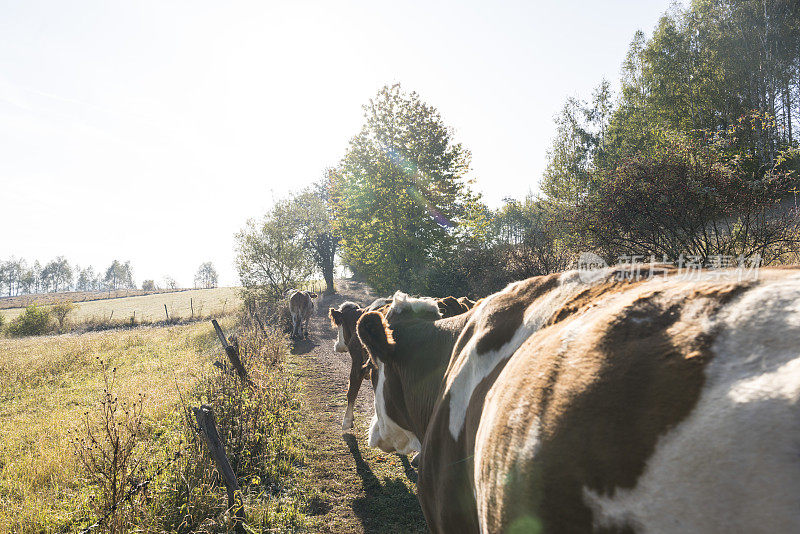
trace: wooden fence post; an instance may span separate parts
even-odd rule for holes
[[[246,370],[241,361],[239,355],[238,345],[236,346],[230,345],[216,319],[212,319],[212,324],[223,347],[232,365],[241,379],[247,382],[249,381]]]
[[[224,481],[227,491],[229,509],[233,510],[235,519],[243,518],[244,509],[241,500],[241,489],[231,466],[228,460],[217,429],[213,408],[209,405],[203,405],[199,408],[193,407],[194,416],[218,470]],[[237,503],[237,491],[240,495]]]
[[[194,299],[190,298],[190,304],[191,314],[191,318],[193,318],[193,300]]]
[[[166,303],[164,305],[165,313],[167,321],[170,321]]]

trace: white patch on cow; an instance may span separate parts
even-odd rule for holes
[[[338,335],[337,340],[335,344],[334,350],[341,353],[348,352],[348,348],[344,340],[344,330],[343,325],[338,325]]]
[[[585,487],[584,499],[594,511],[596,525],[609,527],[629,525],[643,532],[800,532],[800,278],[795,277],[753,289],[719,315],[718,336],[712,348],[714,356],[706,369],[706,382],[697,405],[689,417],[660,439],[634,489],[616,489],[612,495],[602,495]]]
[[[342,425],[342,430],[345,432],[353,427],[354,417],[353,410],[354,408],[352,403],[348,403],[345,414],[343,418]]]
[[[371,421],[368,440],[369,447],[378,447],[385,452],[396,452],[400,454],[409,454],[414,451],[421,450],[420,440],[411,432],[404,429],[398,425],[388,416],[385,404],[384,393],[385,379],[384,364],[378,360],[378,379],[374,397],[375,413]]]
[[[523,322],[509,341],[499,348],[479,355],[477,353],[478,335],[474,335],[468,342],[459,356],[461,367],[450,374],[447,386],[450,396],[449,429],[453,437],[457,441],[463,428],[467,408],[474,390],[482,380],[492,372],[499,363],[507,359],[535,332],[541,328],[552,315],[558,309],[583,285],[577,271],[570,271],[560,274],[558,285],[547,293],[541,296],[525,310]],[[501,292],[486,298],[478,305],[470,321],[479,321],[481,316],[497,296],[513,289],[520,282],[514,282]]]
[[[429,312],[440,318],[442,317],[435,299],[428,297],[414,298],[400,291],[398,291],[394,294],[392,303],[387,314],[387,321],[391,316],[400,314],[407,310],[413,313]]]

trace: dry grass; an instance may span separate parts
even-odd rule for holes
[[[190,303],[194,308],[194,317],[216,315],[232,311],[241,304],[238,288],[215,288],[190,290],[166,293],[160,293],[81,302],[76,302],[76,308],[70,315],[70,320],[77,323],[85,321],[129,321],[134,315],[137,322],[148,322],[165,320],[165,303],[171,319],[188,319],[192,314]],[[7,322],[23,312],[25,308],[9,308],[1,311]]]
[[[17,340],[0,339],[0,440],[0,532],[49,531],[75,517],[84,504],[83,481],[68,440],[68,431],[77,427],[87,410],[95,409],[104,385],[97,361],[101,359],[117,368],[119,397],[135,398],[140,393],[145,395],[144,417],[152,429],[163,428],[161,421],[170,417],[178,403],[177,382],[185,391],[208,369],[211,353],[219,348],[209,325],[203,322],[178,326],[50,337],[34,337]]]
[[[0,309],[17,308],[23,308],[32,304],[39,306],[53,305],[62,302],[81,302],[97,300],[112,299],[153,294],[166,293],[173,293],[179,291],[185,291],[185,289],[165,289],[149,291],[138,289],[121,289],[117,290],[87,291],[69,291],[53,293],[46,293],[30,294],[8,297],[4,297],[0,296]]]

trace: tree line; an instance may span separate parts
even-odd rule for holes
[[[30,264],[23,259],[0,260],[0,295],[13,296],[25,294],[70,291],[86,291],[124,289],[132,289],[136,287],[133,278],[132,269],[129,261],[123,262],[114,259],[105,271],[97,271],[91,266],[82,268],[78,265],[72,265],[61,255],[42,265],[38,260]]]
[[[538,192],[521,199],[507,198],[499,208],[489,208],[475,191],[470,177],[470,152],[456,140],[436,109],[399,85],[385,86],[364,108],[364,121],[339,164],[327,170],[314,186],[280,201],[261,221],[251,221],[237,236],[237,267],[244,287],[277,295],[316,270],[333,290],[333,264],[335,257],[381,293],[401,289],[431,295],[464,294],[479,296],[503,287],[508,281],[568,268],[580,252],[594,252],[612,264],[625,255],[674,260],[687,255],[704,264],[714,257],[759,258],[766,263],[796,261],[800,246],[800,221],[796,204],[798,155],[797,124],[800,119],[800,4],[785,0],[696,0],[688,8],[674,7],[661,18],[650,38],[637,31],[623,63],[619,94],[612,94],[610,82],[603,80],[588,100],[569,98],[556,118],[557,127]]]

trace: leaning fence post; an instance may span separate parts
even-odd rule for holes
[[[243,508],[241,501],[237,502],[236,497],[237,492],[241,493],[241,489],[231,466],[228,460],[219,436],[213,409],[210,405],[203,405],[199,408],[193,407],[194,416],[218,470],[225,483],[227,491],[229,509],[234,510],[234,517],[238,518],[242,516]]]
[[[247,373],[240,359],[239,355],[238,346],[230,345],[216,319],[212,319],[212,324],[223,347],[230,361],[240,378],[245,381],[248,381]]]

